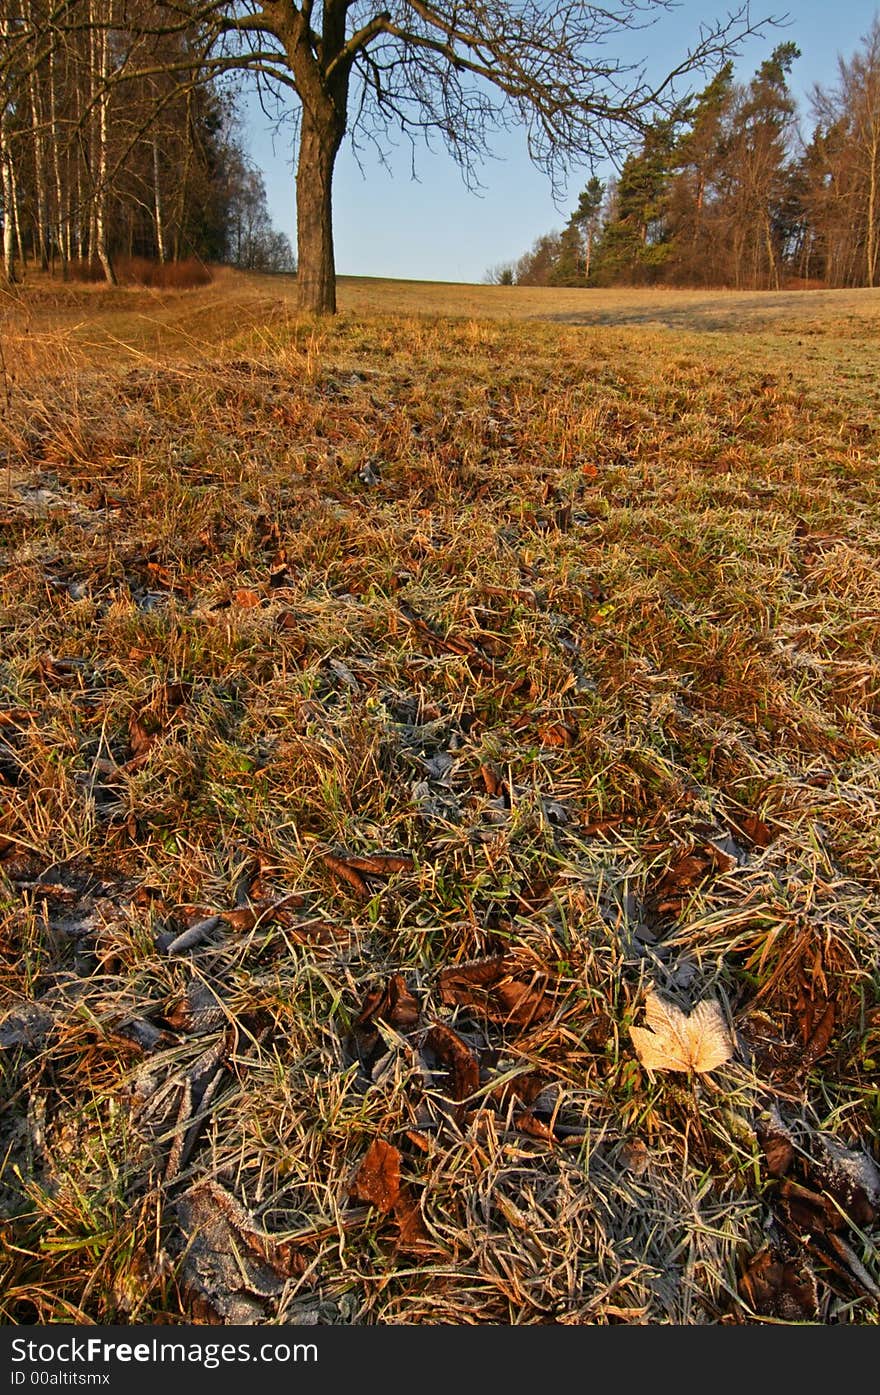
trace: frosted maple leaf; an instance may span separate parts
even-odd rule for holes
[[[719,1003],[711,999],[704,999],[687,1015],[674,1004],[660,998],[652,987],[645,1001],[645,1027],[631,1027],[630,1033],[639,1061],[650,1070],[706,1073],[725,1063],[734,1053],[734,1043]]]

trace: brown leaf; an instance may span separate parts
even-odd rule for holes
[[[709,841],[704,845],[703,852],[709,857],[712,871],[721,874],[729,873],[738,865],[736,857],[713,841]]]
[[[175,577],[170,568],[154,561],[148,561],[146,567],[151,583],[158,588],[171,591],[178,589],[187,589]]]
[[[771,1176],[776,1177],[784,1176],[788,1171],[794,1159],[794,1148],[792,1142],[785,1134],[771,1131],[761,1137],[761,1143],[764,1150],[768,1170]]]
[[[391,1025],[406,1028],[414,1026],[419,1019],[420,1007],[418,1001],[410,992],[402,974],[395,974],[389,978],[384,988],[372,990],[366,997],[356,1021],[356,1025],[364,1026],[376,1018],[386,1021]]]
[[[585,821],[583,826],[585,833],[589,836],[594,836],[603,834],[617,829],[621,824],[625,822],[624,816],[615,816],[607,819],[599,820],[591,820]]]
[[[831,1197],[841,1207],[852,1224],[864,1228],[870,1227],[874,1222],[880,1209],[880,1172],[870,1155],[861,1148],[847,1148],[836,1139],[822,1134],[815,1142],[813,1150],[814,1155],[808,1168],[808,1179],[811,1185]]]
[[[139,762],[143,761],[155,742],[159,733],[159,727],[154,725],[150,727],[146,725],[141,715],[133,713],[129,720],[129,741],[132,760],[128,762],[129,768],[133,762]]]
[[[505,1109],[511,1100],[527,1107],[533,1105],[547,1085],[547,1077],[534,1070],[502,1081],[488,1096],[499,1109]]]
[[[348,865],[346,861],[331,854],[325,853],[321,855],[324,863],[335,879],[347,882],[359,900],[367,900],[371,897],[366,883],[357,871]]]
[[[145,707],[131,714],[129,721],[129,736],[131,759],[121,768],[125,770],[137,769],[146,760],[153,746],[166,729],[170,721],[189,700],[192,689],[191,683],[164,683]]]
[[[746,813],[730,821],[730,825],[736,835],[742,837],[751,844],[760,848],[766,848],[773,841],[774,835],[766,822],[753,813]]]
[[[413,860],[409,855],[377,853],[369,856],[362,856],[347,854],[344,859],[347,866],[362,875],[375,876],[384,878],[403,871],[411,871],[415,868]]]
[[[717,868],[716,849],[699,848],[683,852],[674,857],[663,873],[650,887],[647,899],[650,906],[657,914],[678,916],[689,891]]]
[[[554,1009],[553,999],[544,991],[549,983],[549,976],[542,968],[531,970],[513,957],[500,955],[442,971],[439,980],[441,998],[445,1003],[470,1007],[493,1022],[524,1028],[547,1017]]]
[[[397,1203],[401,1187],[400,1167],[401,1155],[398,1149],[384,1140],[376,1137],[369,1146],[354,1176],[350,1189],[350,1194],[365,1202],[374,1203],[383,1213],[388,1213]]]
[[[437,1023],[433,1025],[425,1035],[425,1044],[448,1070],[451,1076],[450,1093],[453,1100],[460,1101],[472,1095],[479,1085],[479,1065],[475,1055],[457,1033],[445,1025]]]
[[[480,765],[479,772],[484,784],[487,794],[492,797],[496,797],[505,791],[505,783],[495,766],[490,763]]]
[[[262,854],[256,854],[245,868],[237,881],[235,895],[235,904],[236,908],[246,907],[264,897],[266,893],[262,878],[262,874],[267,860]]]
[[[394,1213],[398,1226],[398,1233],[396,1247],[401,1252],[418,1256],[437,1252],[438,1247],[425,1226],[419,1202],[407,1184],[402,1183],[394,1208]]]
[[[823,1055],[831,1040],[834,1030],[836,1011],[834,1001],[828,1002],[805,1047],[802,1060],[802,1065],[805,1070],[813,1065]]]
[[[490,659],[471,641],[443,635],[431,624],[420,617],[408,606],[400,603],[401,614],[430,648],[436,651],[466,657],[470,666],[474,671],[489,674],[493,673],[494,667]]]
[[[35,709],[15,708],[0,709],[0,727],[8,726],[21,727],[31,722],[39,720],[42,714]]]
[[[368,900],[371,893],[365,877],[387,878],[396,873],[404,871],[412,871],[414,867],[413,859],[405,854],[379,853],[366,856],[351,854],[340,855],[325,853],[321,855],[325,864],[334,876],[348,882],[360,900]]]
[[[752,1257],[738,1284],[741,1295],[757,1315],[792,1322],[806,1321],[815,1322],[820,1315],[815,1274],[805,1258],[786,1259],[768,1245]]]
[[[245,932],[254,928],[257,918],[257,913],[254,908],[244,907],[222,912],[222,919],[233,929],[240,932]]]
[[[815,1235],[838,1230],[845,1224],[845,1219],[830,1198],[787,1177],[782,1179],[779,1186],[779,1196],[784,1204],[784,1212],[790,1219],[798,1234],[806,1233]]]
[[[575,745],[578,733],[577,728],[573,723],[559,721],[554,723],[542,724],[538,726],[538,735],[541,742],[544,746],[569,748]]]
[[[414,1129],[406,1131],[406,1136],[410,1143],[421,1152],[428,1154],[431,1152],[431,1144],[424,1134]]]
[[[557,1139],[551,1128],[541,1120],[529,1109],[514,1116],[513,1123],[518,1130],[548,1143],[556,1143]]]
[[[286,937],[295,943],[324,946],[328,946],[340,943],[348,938],[349,932],[346,928],[329,921],[316,919],[286,926]]]
[[[623,1167],[636,1176],[640,1176],[647,1170],[650,1159],[649,1151],[643,1139],[636,1137],[626,1141],[621,1149],[620,1160]]]
[[[42,682],[48,686],[55,687],[66,687],[74,683],[82,668],[82,664],[77,660],[57,658],[50,654],[41,657],[39,661],[39,671]]]
[[[260,606],[264,599],[263,595],[253,589],[243,588],[235,591],[234,596],[235,604],[242,608],[255,608]]]

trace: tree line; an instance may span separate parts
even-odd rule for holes
[[[694,100],[652,123],[621,167],[619,176],[605,184],[593,176],[563,230],[544,234],[518,262],[493,268],[485,279],[508,284],[576,286],[661,285],[775,289],[794,284],[836,287],[876,286],[880,281],[880,20],[878,16],[850,59],[839,58],[836,83],[813,88],[806,123],[790,90],[791,71],[801,52],[793,42],[780,43],[748,82],[737,82],[728,61]]]
[[[70,274],[116,279],[119,263],[145,258],[154,263],[225,262],[256,270],[293,270],[296,264],[288,238],[272,228],[262,177],[249,160],[239,131],[234,93],[215,79],[192,80],[199,61],[197,30],[187,24],[170,25],[157,6],[140,3],[130,23],[123,0],[0,0],[0,208],[3,224],[3,268],[7,280],[14,281],[29,264]]]

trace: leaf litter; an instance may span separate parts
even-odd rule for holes
[[[598,1323],[876,1320],[876,1122],[871,1103],[880,1049],[877,916],[876,477],[849,441],[842,399],[814,389],[793,344],[751,340],[746,354],[792,355],[796,381],[752,442],[724,432],[736,402],[744,344],[673,342],[639,328],[573,336],[560,326],[348,320],[307,333],[267,300],[237,324],[230,359],[185,366],[40,379],[53,497],[19,509],[3,538],[4,647],[0,734],[4,1114],[1,1187],[14,1238],[2,1314],[13,1321],[120,1320]],[[778,447],[803,432],[799,480]],[[64,451],[74,422],[91,481]],[[844,333],[819,345],[829,365],[849,353]],[[94,424],[118,414],[112,458]]]

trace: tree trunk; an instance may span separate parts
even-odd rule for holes
[[[34,174],[35,230],[36,231],[34,252],[43,271],[48,270],[48,246],[49,202],[46,178],[44,153],[45,149],[42,96],[38,86],[36,69],[32,68],[29,77],[29,92],[31,109],[32,147]],[[26,16],[30,19],[29,9]]]
[[[7,282],[13,283],[16,279],[12,209],[12,197],[13,191],[11,158],[8,152],[5,116],[0,126],[0,162],[2,166],[3,208],[3,261],[4,275]]]
[[[18,192],[18,182],[16,176],[16,167],[10,156],[10,172],[11,178],[10,182],[12,218],[19,261],[23,269],[26,267],[26,257],[19,211]]]
[[[768,272],[769,284],[771,288],[778,290],[780,286],[778,269],[772,237],[772,229],[769,215],[765,214],[764,221],[765,243],[768,260]]]
[[[869,168],[867,214],[866,219],[866,286],[873,288],[875,284],[877,265],[877,213],[878,191],[878,155],[880,155],[880,142],[877,138],[877,132],[872,132],[873,139],[869,147]]]
[[[0,176],[2,180],[3,222],[3,273],[7,282],[12,283],[16,280],[15,263],[13,219],[13,171],[11,147],[11,115],[10,104],[4,97],[0,97]],[[0,35],[5,41],[8,37],[10,30],[9,22],[5,19],[0,22]]]
[[[117,282],[108,251],[107,220],[108,130],[109,89],[107,84],[109,71],[109,33],[106,28],[101,35],[98,52],[99,64],[98,80],[100,84],[98,102],[98,146],[97,185],[95,199],[95,236],[92,256],[96,253],[107,282],[115,286]]]
[[[164,263],[166,258],[165,237],[161,193],[158,142],[155,133],[152,139],[153,184],[154,206],[155,240],[158,260],[160,264]]]
[[[61,141],[57,118],[56,89],[56,68],[54,48],[50,48],[49,57],[49,92],[50,126],[49,147],[52,153],[56,206],[54,211],[55,219],[56,238],[62,264],[62,275],[66,278],[66,271],[71,252],[69,210],[65,203],[64,190],[61,171],[60,154]]]
[[[319,113],[303,106],[296,184],[297,188],[298,307],[301,311],[318,315],[331,315],[336,313],[336,277],[334,257],[332,217],[332,179],[335,160],[344,134],[345,118],[337,113],[329,100]]]

